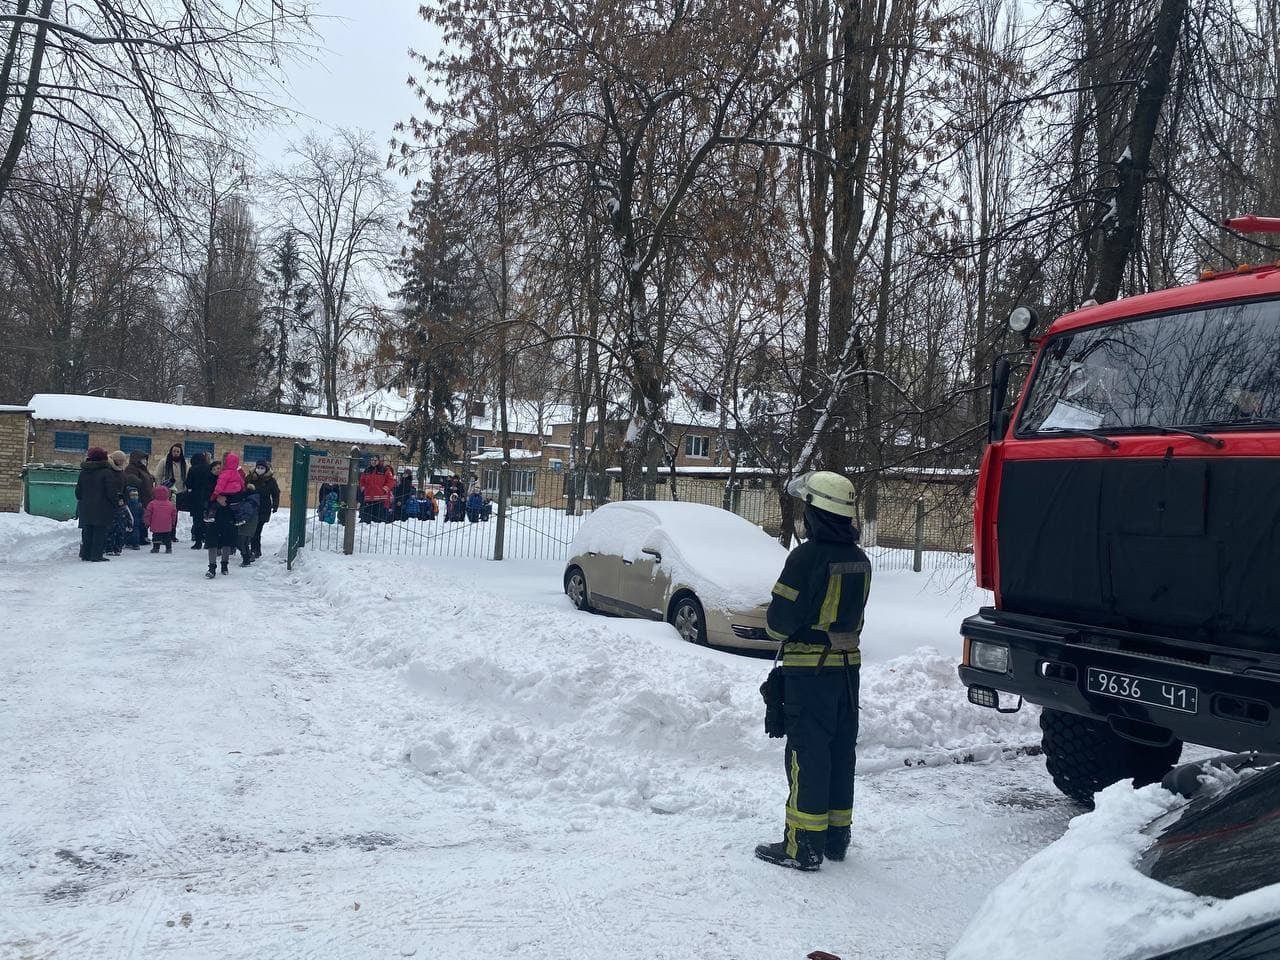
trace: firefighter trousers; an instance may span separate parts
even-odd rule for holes
[[[789,789],[786,811],[785,838],[788,856],[794,856],[801,842],[822,852],[829,828],[842,835],[846,845],[851,822],[858,722],[859,665],[845,665],[837,653],[820,667],[784,667],[786,728],[787,732],[785,759]]]

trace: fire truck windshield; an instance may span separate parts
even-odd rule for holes
[[[1231,429],[1280,429],[1280,300],[1235,303],[1164,315],[1151,316],[1068,332],[1046,339],[1017,428],[1018,435],[1064,432],[1139,432],[1164,427]]]

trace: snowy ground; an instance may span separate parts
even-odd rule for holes
[[[0,645],[0,957],[490,958],[799,958],[819,947],[848,958],[941,958],[956,941],[991,889],[1064,830],[1075,809],[1055,794],[1040,761],[1017,750],[1039,739],[1032,711],[1008,719],[967,705],[955,676],[958,620],[978,599],[937,576],[896,573],[876,577],[867,627],[854,848],[849,861],[803,876],[754,861],[752,845],[779,837],[784,796],[780,742],[764,737],[758,689],[768,664],[680,643],[668,626],[579,614],[560,593],[560,564],[308,553],[292,574],[277,556],[206,583],[203,558],[180,543],[171,557],[133,554],[96,566],[76,561],[74,525],[0,515],[0,599],[10,624]],[[273,550],[285,535],[282,512],[263,538]]]

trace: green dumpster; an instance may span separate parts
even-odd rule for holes
[[[51,464],[27,464],[23,470],[25,510],[30,514],[60,520],[70,519],[75,516],[77,503],[75,496],[75,488],[80,469],[69,465]]]

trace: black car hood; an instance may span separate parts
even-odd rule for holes
[[[1172,824],[1163,828],[1154,844],[1145,852],[1137,865],[1142,872],[1159,882],[1202,896],[1227,899],[1280,882],[1280,763],[1260,771],[1248,771],[1240,782],[1221,793],[1194,797]]]

